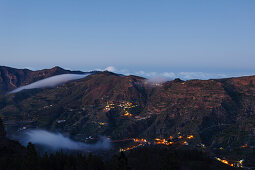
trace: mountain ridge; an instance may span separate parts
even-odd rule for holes
[[[56,66],[50,69],[46,69],[34,71],[27,69],[18,69],[10,67],[4,66],[0,66],[0,95],[3,95],[12,90],[21,86],[27,85],[36,81],[40,80],[53,76],[63,74],[83,74],[86,72],[78,71],[74,71],[66,70],[58,66]]]
[[[194,135],[193,145],[204,144],[211,149],[220,148],[225,148],[226,154],[230,153],[229,149],[237,149],[246,144],[252,148],[255,144],[255,76],[250,76],[220,79],[200,80],[190,80],[184,81],[177,79],[160,83],[156,82],[152,82],[145,78],[133,75],[125,76],[105,71],[103,72],[97,72],[81,79],[63,84],[54,88],[26,90],[8,96],[0,97],[0,115],[4,121],[8,132],[14,132],[22,128],[41,128],[70,134],[74,138],[78,140],[83,140],[89,136],[97,137],[102,135],[107,136],[115,140],[120,139],[126,139],[138,137],[150,139],[161,137],[177,136],[178,133]]]

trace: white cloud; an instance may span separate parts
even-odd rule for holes
[[[12,93],[16,93],[21,91],[25,89],[45,88],[48,88],[57,86],[65,83],[69,81],[75,80],[83,78],[89,74],[84,75],[86,74],[80,75],[82,74],[63,74],[61,75],[54,76],[41,80],[37,81],[33,83],[29,84],[25,86],[20,87],[10,92],[10,94]]]
[[[137,75],[147,77],[156,77],[158,73],[154,72],[147,72],[143,71],[139,71],[135,73]]]
[[[114,66],[109,66],[105,68],[105,71],[113,72],[117,71],[116,70]]]
[[[232,77],[245,76],[241,74],[233,74],[217,73],[199,72],[147,72],[143,70],[138,71],[134,71],[125,69],[117,69],[117,68],[113,66],[108,66],[110,67],[105,68],[105,70],[121,74],[126,75],[135,75],[143,77],[150,79],[157,79],[172,80],[176,78],[179,78],[183,80],[200,79],[204,80],[213,79],[223,78]],[[99,68],[98,70],[100,70]]]
[[[185,80],[194,79],[201,79],[205,80],[215,78],[225,78],[231,75],[222,74],[212,73],[196,72],[180,72],[179,74],[178,72],[178,77],[179,77]]]
[[[82,142],[78,142],[71,139],[65,136],[64,136],[60,133],[54,133],[47,131],[37,129],[39,130],[29,130],[25,132],[24,133],[20,139],[19,139],[23,145],[27,145],[28,142],[32,142],[34,144],[38,144],[44,146],[47,150],[47,148],[55,150],[62,150],[60,149],[73,150],[85,151],[92,150],[107,150],[111,148],[110,140],[104,137],[100,138],[100,139],[97,143],[91,144],[87,144]]]
[[[176,78],[176,74],[172,72],[164,72],[160,74],[164,77],[172,78],[172,79]]]

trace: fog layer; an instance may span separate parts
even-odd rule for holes
[[[63,84],[70,81],[80,79],[85,77],[89,74],[63,74],[61,75],[54,76],[41,80],[37,81],[28,85],[17,88],[12,91],[8,93],[12,94],[10,93],[16,93],[26,89],[44,88],[48,88],[55,87],[59,85]]]
[[[29,130],[25,132],[24,133],[20,139],[19,139],[22,144],[26,146],[28,142],[30,142],[34,144],[40,145],[44,147],[48,148],[51,150],[67,150],[86,151],[107,150],[111,147],[109,138],[101,137],[97,143],[93,144],[87,144],[82,142],[78,142],[71,139],[62,135],[61,133],[53,133],[48,131],[42,130]]]

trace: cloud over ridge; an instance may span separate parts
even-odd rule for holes
[[[103,69],[109,71],[114,72],[125,75],[135,75],[144,77],[150,79],[155,79],[159,80],[161,79],[168,80],[172,80],[178,78],[182,79],[183,80],[200,79],[203,80],[214,79],[223,78],[234,77],[245,76],[249,74],[239,74],[219,73],[201,72],[197,72],[193,71],[189,72],[190,71],[184,72],[165,72],[147,71],[142,70],[136,71],[138,70],[133,71],[125,69],[117,69],[117,68],[113,66],[110,66]]]
[[[86,77],[86,76],[90,74],[61,74],[63,75],[58,75],[43,79],[27,85],[17,88],[10,92],[8,93],[10,94],[19,92],[26,89],[44,88],[50,88],[55,87],[59,85],[63,84],[67,82],[79,79]]]

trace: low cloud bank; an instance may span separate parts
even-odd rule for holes
[[[114,72],[116,71],[115,67],[111,66],[107,67],[103,70],[107,71]]]
[[[172,80],[178,78],[182,79],[183,80],[199,79],[203,80],[214,79],[222,78],[235,77],[242,76],[245,74],[234,74],[216,73],[198,72],[164,72],[160,73],[156,72],[148,72],[140,71],[135,73],[137,75],[145,77],[149,79],[156,77],[159,79],[165,79]]]
[[[144,82],[150,85],[159,85],[169,80],[170,79],[168,79],[164,77],[153,77],[148,79]]]
[[[114,72],[125,75],[136,75],[144,77],[152,80],[151,80],[147,82],[153,81],[151,82],[156,82],[153,80],[158,79],[171,80],[178,78],[182,79],[183,80],[200,79],[204,80],[213,79],[224,78],[233,77],[237,77],[249,75],[249,74],[241,74],[232,73],[234,74],[228,73],[218,73],[200,72],[147,72],[142,70],[138,71],[132,71],[125,69],[118,69],[113,66],[110,66],[103,69],[101,71],[105,70],[109,71]]]
[[[81,142],[77,142],[69,138],[64,136],[60,133],[54,133],[43,130],[29,130],[25,132],[19,140],[22,144],[26,146],[28,142],[42,146],[51,150],[64,150],[83,151],[85,152],[88,151],[107,150],[111,148],[110,141],[108,138],[102,137],[97,143],[93,144],[86,144]]]
[[[55,87],[59,85],[63,84],[67,82],[79,79],[86,77],[88,74],[64,74],[60,75],[54,76],[41,80],[37,81],[28,85],[24,86],[18,88],[13,90],[14,91],[9,92],[9,94],[16,93],[26,89],[44,88],[50,88]]]

